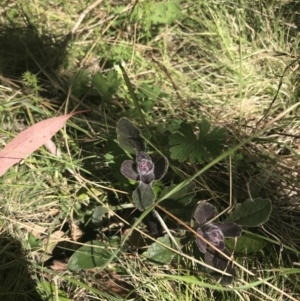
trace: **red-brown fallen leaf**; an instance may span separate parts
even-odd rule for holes
[[[28,156],[52,138],[52,136],[62,128],[68,119],[76,113],[69,113],[71,114],[64,115],[57,117],[53,117],[39,122],[28,128],[15,137],[12,141],[7,144],[4,149],[0,151],[0,177],[12,166]]]

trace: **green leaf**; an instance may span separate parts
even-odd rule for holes
[[[177,119],[171,119],[167,124],[167,122],[162,124],[158,124],[156,127],[156,131],[161,134],[167,133],[169,137],[169,134],[175,132],[179,129],[182,122],[181,120]]]
[[[149,248],[145,254],[148,260],[158,264],[170,264],[176,253],[171,250],[170,250],[156,242],[149,247]],[[169,247],[174,248],[173,244],[168,235],[158,238],[157,241],[158,241]],[[176,241],[180,247],[182,246],[180,243],[180,238],[175,238]]]
[[[151,100],[156,101],[161,91],[160,91],[159,87],[156,86],[152,87],[145,83],[142,83],[141,87],[140,85],[138,96],[142,98],[147,98]]]
[[[272,210],[272,205],[270,200],[268,199],[255,198],[254,200],[248,199],[242,203],[236,205],[236,207],[227,220],[227,221],[231,221],[243,226],[256,227],[268,220]]]
[[[144,100],[141,104],[141,106],[145,113],[146,111],[146,113],[152,111],[153,108],[155,104],[155,101],[151,100]]]
[[[104,76],[99,72],[98,72],[96,73],[95,73],[92,79],[92,84],[93,88],[95,88],[101,95],[107,94],[108,90],[108,87],[107,82]]]
[[[151,87],[148,84],[144,83],[143,82],[139,89],[139,91],[137,95],[140,101],[141,108],[146,112],[146,113],[151,111],[161,92],[161,91],[157,86]]]
[[[145,143],[140,131],[131,121],[124,117],[123,117],[118,121],[116,129],[117,135],[117,139],[120,147],[132,154],[135,154],[142,151],[145,151]]]
[[[212,129],[210,123],[205,119],[198,125],[199,129],[199,138],[194,134],[194,130],[191,124],[184,122],[180,124],[179,133],[174,134],[169,136],[169,145],[171,146],[170,150],[172,159],[175,159],[181,162],[188,160],[193,163],[197,161],[197,162],[201,163],[219,155],[224,147],[225,142],[226,138],[226,131],[224,128],[216,127]]]
[[[94,208],[91,221],[92,221],[92,224],[96,227],[100,227],[102,225],[103,221],[109,212],[109,211],[106,207],[100,206],[98,206]]]
[[[154,3],[151,10],[150,19],[151,20],[153,24],[171,24],[175,21],[179,19],[181,17],[182,13],[177,3],[173,1],[171,2],[162,2]]]
[[[44,281],[40,281],[38,285],[38,289],[40,290],[42,295],[44,295],[45,294],[47,298],[44,300],[53,301],[70,301],[69,297],[68,299],[66,293],[61,290],[56,286],[48,282]]]
[[[28,241],[30,246],[32,250],[36,250],[40,248],[41,248],[42,244],[41,240],[35,236],[31,233],[28,233]]]
[[[105,244],[96,240],[85,243],[88,244],[79,248],[70,258],[67,268],[71,271],[76,272],[82,269],[90,269],[96,267],[101,267],[105,265],[111,258],[113,253],[108,249],[108,245]]]
[[[107,77],[107,81],[109,88],[109,92],[111,95],[115,94],[122,80],[119,78],[118,73],[116,70],[111,69],[108,73]]]
[[[73,82],[72,87],[73,87],[72,94],[78,97],[82,96],[82,94],[86,93],[86,92],[88,89],[88,84],[90,81],[90,75],[89,71],[85,70],[80,70]]]
[[[152,184],[146,184],[141,182],[134,192],[133,191],[132,200],[133,202],[136,207],[141,211],[143,211],[152,205],[155,199],[155,194],[151,185]]]
[[[106,99],[110,100],[113,94],[114,95],[115,94],[118,88],[120,83],[120,79],[118,77],[117,71],[111,69],[108,73],[106,79],[101,72],[96,72],[92,78],[92,89],[89,93],[97,95],[99,94],[105,99]]]
[[[226,245],[227,245],[229,249],[234,250],[235,253],[247,254],[259,251],[265,247],[266,243],[264,240],[254,234],[250,233],[244,233],[237,239],[237,243],[234,238],[230,238],[226,239]]]

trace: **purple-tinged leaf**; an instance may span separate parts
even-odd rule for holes
[[[155,178],[154,173],[151,173],[143,175],[141,173],[140,177],[140,181],[144,183],[145,184],[146,184],[150,185],[153,181]]]
[[[139,176],[137,172],[135,171],[136,169],[136,163],[134,161],[130,160],[127,160],[122,163],[121,168],[120,170],[123,175],[128,178],[132,180],[137,181],[139,180]]]
[[[212,205],[206,202],[202,202],[198,204],[194,212],[194,215],[193,215],[196,221],[201,225],[205,224],[205,223],[213,218],[216,214],[216,208]]]
[[[117,139],[120,146],[121,147],[127,151],[132,154],[135,154],[141,151],[145,151],[145,143],[140,131],[131,121],[124,117],[123,117],[118,121],[116,129],[117,135]]]
[[[223,250],[225,249],[225,245],[223,233],[219,227],[213,224],[208,224],[204,226],[200,229],[203,231],[204,238],[207,240],[217,248],[221,250]]]
[[[206,253],[206,249],[207,245],[203,240],[198,237],[196,239],[196,243],[198,247],[198,248],[202,253]],[[203,234],[203,232],[200,227],[199,229],[198,227],[197,232],[201,237],[205,236]]]
[[[241,227],[234,223],[215,223],[215,225],[219,227],[221,230],[225,238],[226,237],[239,237],[241,235],[242,229]]]
[[[138,163],[142,161],[143,160],[147,160],[152,162],[152,160],[150,156],[146,153],[142,151],[140,151],[136,156],[136,162]]]
[[[164,265],[169,264],[170,264],[174,257],[177,255],[172,249],[174,246],[174,244],[170,238],[168,234],[166,234],[166,235],[157,239],[157,242],[152,243],[151,245],[143,256],[146,255],[147,259],[156,264]],[[181,239],[176,237],[175,240],[179,246],[179,247],[183,247],[182,246],[180,242]]]
[[[154,168],[155,179],[158,180],[162,179],[163,177],[166,173],[169,165],[168,159],[166,157],[162,156],[155,162],[155,170]]]
[[[151,185],[140,182],[139,186],[136,189],[133,193],[132,198],[134,205],[141,211],[143,211],[152,205],[155,199],[155,194]]]
[[[208,269],[208,271],[217,281],[223,285],[228,285],[232,283],[233,279],[233,278],[236,274],[234,267],[234,265],[218,252],[210,248],[207,248],[207,251],[204,258],[206,263],[209,265],[232,275],[232,277],[225,275],[223,275],[213,270]],[[232,255],[230,254],[226,249],[222,251],[228,256]]]

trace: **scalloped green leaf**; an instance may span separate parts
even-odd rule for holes
[[[146,98],[151,100],[155,102],[156,101],[158,97],[161,92],[160,88],[157,86],[149,86],[148,84],[144,83],[143,82],[139,88],[139,92],[138,94],[139,98]]]
[[[121,80],[118,76],[118,72],[114,70],[110,70],[105,78],[101,72],[99,72],[95,73],[92,78],[92,89],[90,90],[90,94],[94,95],[98,95],[100,94],[104,99],[109,100],[111,99],[112,95],[114,95],[116,92],[120,84]]]
[[[261,250],[265,247],[266,243],[263,239],[254,234],[250,233],[243,233],[236,241],[234,238],[230,238],[226,239],[226,245],[227,245],[229,249],[234,250],[235,253],[246,254],[257,252]]]
[[[223,150],[226,139],[226,129],[218,127],[211,128],[211,124],[207,120],[203,119],[198,125],[199,129],[199,136],[197,137],[194,132],[192,124],[184,122],[181,123],[178,133],[169,136],[169,142],[170,148],[171,158],[183,163],[186,159],[193,163],[197,161],[197,162],[202,163],[210,159],[210,158],[218,156],[221,152]]]
[[[242,226],[252,227],[256,227],[262,224],[268,220],[272,210],[272,205],[269,199],[256,198],[252,200],[248,199],[242,203],[237,204],[235,209],[227,219],[227,221],[234,222]]]
[[[166,264],[170,264],[176,253],[171,250],[166,248],[166,247],[159,244],[160,243],[154,242],[144,254],[147,258],[149,260],[154,263],[163,265]],[[173,244],[169,236],[165,234],[165,236],[158,238],[157,241],[171,248],[174,248]],[[180,238],[174,238],[179,246],[183,246],[180,244]]]
[[[96,240],[88,242],[83,246],[78,249],[70,258],[67,268],[71,271],[76,272],[83,269],[84,270],[104,266],[111,258],[113,254],[112,251],[109,250],[107,245],[103,243]]]
[[[139,91],[137,95],[140,101],[141,108],[142,108],[146,113],[151,111],[156,102],[158,97],[161,92],[159,88],[156,86],[154,86],[152,87],[145,83],[142,83],[139,89]]]
[[[82,95],[88,91],[88,84],[90,80],[90,72],[87,70],[84,69],[79,71],[75,79],[74,80],[72,87],[72,94],[77,97],[81,97]]]
[[[150,9],[151,14],[150,15],[150,19],[153,23],[154,24],[172,24],[172,23],[180,18],[182,14],[182,12],[179,7],[178,3],[171,1],[173,2],[166,2],[162,1],[162,2],[153,3],[151,8]]]

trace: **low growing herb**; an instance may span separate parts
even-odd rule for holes
[[[160,180],[165,174],[168,168],[168,162],[167,158],[163,156],[154,163],[149,155],[144,152],[138,152],[135,162],[132,160],[125,160],[121,166],[121,173],[126,177],[132,180],[139,182],[139,184],[132,196],[133,202],[139,210],[143,211],[144,210],[151,206],[155,199],[155,194],[152,187],[152,182],[155,180]]]
[[[229,252],[226,250],[224,238],[229,237],[240,237],[242,230],[240,226],[234,223],[230,222],[218,223],[220,222],[213,223],[209,223],[210,220],[215,217],[217,212],[214,206],[206,202],[201,202],[196,208],[193,215],[195,219],[198,223],[200,227],[197,229],[197,233],[221,251],[230,256]],[[207,245],[201,238],[197,237],[196,242],[198,248],[201,252],[205,254],[204,259],[207,264],[216,268],[220,270],[225,271],[230,274],[234,276],[235,275],[235,271],[232,264],[223,256],[218,252]],[[234,277],[225,276],[212,270],[210,273],[217,278],[220,278],[220,282],[224,285],[230,284]]]

